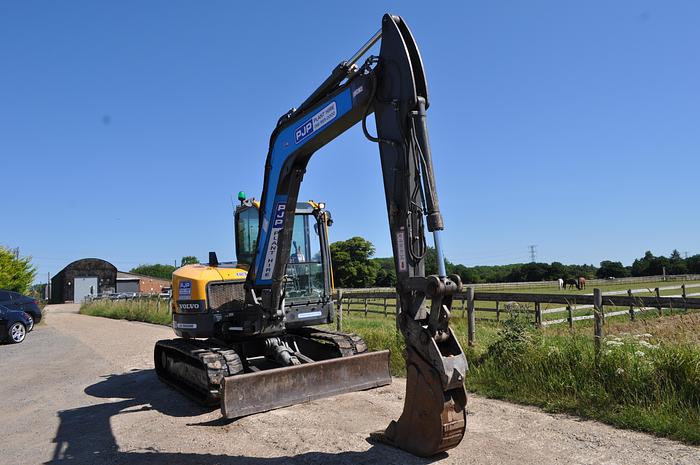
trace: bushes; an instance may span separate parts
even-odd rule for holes
[[[600,354],[596,355],[591,339],[580,335],[550,336],[515,323],[509,323],[500,331],[498,340],[473,364],[467,382],[470,389],[490,396],[538,405],[548,410],[568,412],[602,420],[619,426],[643,430],[700,445],[700,351],[694,346],[664,342],[652,343],[651,335],[607,339]]]
[[[17,253],[0,245],[0,289],[4,289],[18,292],[24,294],[29,290],[30,286],[36,275],[36,268],[32,265],[30,257],[24,257],[20,258]]]

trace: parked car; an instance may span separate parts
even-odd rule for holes
[[[107,297],[111,300],[125,300],[134,299],[137,295],[137,293],[131,292],[121,292],[119,293],[110,293]]]
[[[31,320],[28,314],[22,311],[14,310],[10,309],[5,306],[0,305],[0,341],[6,341],[10,343],[22,343],[26,337]]]
[[[15,310],[27,313],[30,319],[30,323],[27,327],[27,331],[31,331],[36,323],[39,323],[42,317],[42,313],[36,299],[13,291],[4,290],[0,290],[0,305],[4,306],[12,310]]]

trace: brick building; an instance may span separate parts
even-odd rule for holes
[[[116,278],[116,288],[118,293],[122,292],[144,294],[158,294],[162,292],[164,288],[171,288],[171,280],[169,280],[127,272],[119,271],[118,270]]]

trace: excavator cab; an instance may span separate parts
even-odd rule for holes
[[[332,223],[330,212],[325,209],[325,204],[311,201],[305,202],[297,202],[293,227],[292,250],[287,264],[284,285],[286,316],[286,326],[290,327],[328,323],[332,322],[335,316],[332,298],[333,287],[328,228]],[[248,201],[242,193],[238,195],[242,203],[236,208],[235,220],[236,251],[238,268],[249,269],[255,253],[259,228],[259,203],[253,199]]]

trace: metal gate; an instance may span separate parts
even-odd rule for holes
[[[74,303],[82,303],[86,296],[94,296],[98,294],[98,277],[75,277],[74,280]]]

